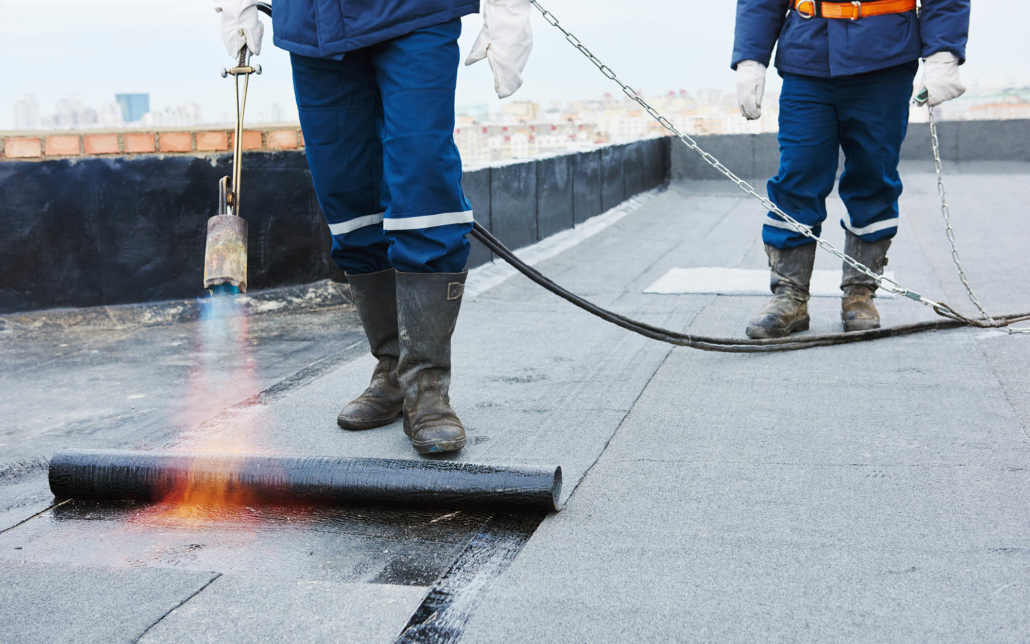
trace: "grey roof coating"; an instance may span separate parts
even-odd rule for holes
[[[727,355],[664,346],[602,323],[517,276],[465,302],[455,339],[453,402],[470,430],[464,461],[562,464],[565,474],[565,509],[546,518],[507,570],[482,585],[463,633],[465,642],[784,641],[864,641],[1021,642],[1030,639],[1030,338],[993,331],[961,330],[787,354]],[[311,515],[254,511],[212,517],[186,526],[147,507],[71,505],[48,510],[44,460],[61,447],[138,447],[238,444],[265,451],[414,458],[399,427],[345,434],[333,424],[338,407],[362,388],[373,365],[360,346],[353,310],[337,308],[260,316],[248,325],[254,388],[261,390],[326,358],[331,360],[260,404],[239,407],[244,385],[183,415],[199,367],[240,358],[204,353],[196,322],[164,326],[0,331],[0,419],[0,641],[220,641],[393,641],[433,583],[488,516],[343,510]],[[643,290],[673,267],[763,268],[759,209],[723,182],[678,182],[602,232],[540,264],[541,271],[578,293],[646,322],[703,333],[739,336],[762,297],[645,294]],[[966,164],[948,174],[949,199],[962,255],[982,302],[996,312],[1030,309],[1026,246],[1030,225],[1022,195],[1030,167]],[[922,163],[903,166],[902,226],[889,263],[901,283],[970,311],[947,249],[930,168]],[[925,308],[900,298],[878,302],[887,324],[933,319]],[[838,302],[823,297],[812,301],[814,333],[838,330]],[[827,225],[824,232],[834,244],[843,240],[840,226]],[[821,253],[816,268],[835,270],[833,258]],[[830,198],[831,221],[844,213],[838,199]]]

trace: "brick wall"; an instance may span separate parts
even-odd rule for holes
[[[32,132],[0,133],[0,161],[26,161],[57,158],[124,156],[151,154],[174,155],[193,155],[231,151],[235,132],[230,128],[176,128],[161,130],[142,130],[138,129],[74,132]],[[242,145],[244,151],[269,151],[303,149],[305,141],[298,125],[255,128],[243,130]]]

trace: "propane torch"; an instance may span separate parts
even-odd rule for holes
[[[240,215],[242,149],[242,129],[250,74],[261,74],[261,66],[250,66],[250,53],[247,47],[242,47],[236,67],[222,70],[221,74],[224,79],[231,75],[234,79],[236,102],[236,119],[233,146],[232,175],[223,177],[219,182],[219,213],[208,220],[204,269],[204,288],[210,290],[212,294],[247,292],[247,251],[248,223]],[[244,79],[241,97],[240,82],[241,75]]]

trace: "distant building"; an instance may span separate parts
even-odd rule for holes
[[[167,107],[162,111],[149,111],[139,121],[138,125],[145,127],[186,127],[198,125],[202,122],[200,107],[195,103],[186,103],[173,108]]]
[[[134,94],[116,94],[116,101],[121,108],[122,114],[122,118],[125,123],[133,123],[142,119],[144,115],[150,111],[149,98],[149,94],[143,93],[138,93]]]
[[[499,112],[483,114],[481,110],[466,106],[458,107],[454,135],[464,166],[472,168],[519,159],[534,158],[591,149],[601,145],[624,143],[670,134],[631,98],[609,94],[597,99],[580,100],[567,103],[552,101],[544,108],[532,101],[513,101],[502,104]],[[740,115],[735,95],[715,90],[700,90],[695,97],[683,89],[647,97],[647,101],[670,121],[678,131],[689,135],[776,132],[778,117],[778,96],[771,92],[767,95],[761,120],[749,121]],[[644,97],[642,90],[636,90],[637,95]]]
[[[27,130],[38,129],[40,122],[39,103],[35,96],[30,94],[25,96],[14,104],[14,128],[20,130]]]
[[[101,106],[98,111],[98,125],[103,128],[119,128],[124,125],[124,121],[121,106],[116,103],[108,103]]]
[[[477,104],[473,105],[468,105],[458,106],[456,109],[456,115],[459,117],[468,117],[475,121],[486,121],[489,117],[489,105],[485,104]]]
[[[97,127],[99,119],[98,112],[94,109],[84,105],[77,94],[59,99],[56,104],[56,113],[39,119],[41,128],[58,130],[79,129]]]
[[[513,101],[502,105],[502,114],[509,115],[520,121],[532,121],[539,119],[540,108],[539,104],[531,101]]]

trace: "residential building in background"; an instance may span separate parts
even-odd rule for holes
[[[40,110],[38,101],[34,94],[25,96],[14,104],[14,128],[17,130],[31,130],[39,128],[40,124]]]
[[[494,113],[487,104],[457,106],[455,141],[467,168],[584,150],[603,145],[666,135],[667,131],[633,101],[622,95],[606,94],[600,98],[543,104],[531,101],[507,101]],[[205,120],[198,104],[190,101],[151,112],[149,93],[117,94],[114,101],[96,107],[84,104],[78,96],[68,96],[56,101],[53,112],[45,115],[36,96],[27,94],[13,104],[14,127],[18,130],[45,130],[192,127],[200,125],[232,125],[232,115],[221,111],[216,118]],[[775,132],[778,128],[778,96],[772,92],[764,96],[762,118],[749,122],[740,115],[735,93],[707,89],[692,93],[681,89],[645,98],[680,131],[689,135],[733,134]],[[1030,119],[1030,82],[1011,78],[997,81],[970,81],[968,93],[937,108],[938,121]],[[266,109],[247,110],[247,124],[298,122],[295,103],[273,103]],[[925,107],[912,106],[911,121],[926,122],[929,116]]]
[[[1017,78],[1001,80],[974,80],[970,82],[966,94],[935,108],[935,119],[942,121],[1001,120],[1030,119],[1030,80],[1020,82]],[[913,106],[910,119],[916,122],[928,122],[928,112],[926,108]]]
[[[199,105],[195,103],[185,103],[174,108],[166,107],[161,111],[146,112],[139,120],[137,124],[143,127],[183,127],[199,125],[203,122]]]
[[[116,102],[121,108],[123,121],[128,124],[134,123],[141,120],[150,110],[150,101],[148,93],[134,93],[132,94],[116,94]]]
[[[98,127],[99,119],[98,111],[91,107],[84,105],[79,96],[73,95],[58,100],[55,106],[55,112],[51,114],[42,116],[39,120],[39,127],[43,129],[60,130],[93,128]]]
[[[531,101],[516,101],[504,104],[500,113],[489,114],[468,108],[459,108],[456,122],[455,139],[465,166],[471,168],[514,160],[574,152],[598,146],[667,135],[667,131],[652,118],[635,102],[626,97],[607,94],[599,99],[575,101],[569,103],[553,102],[545,107]],[[735,94],[725,94],[717,90],[703,90],[695,97],[684,89],[646,98],[649,102],[668,118],[679,131],[689,135],[776,132],[778,117],[778,95],[768,95],[762,119],[751,122],[740,116]]]

